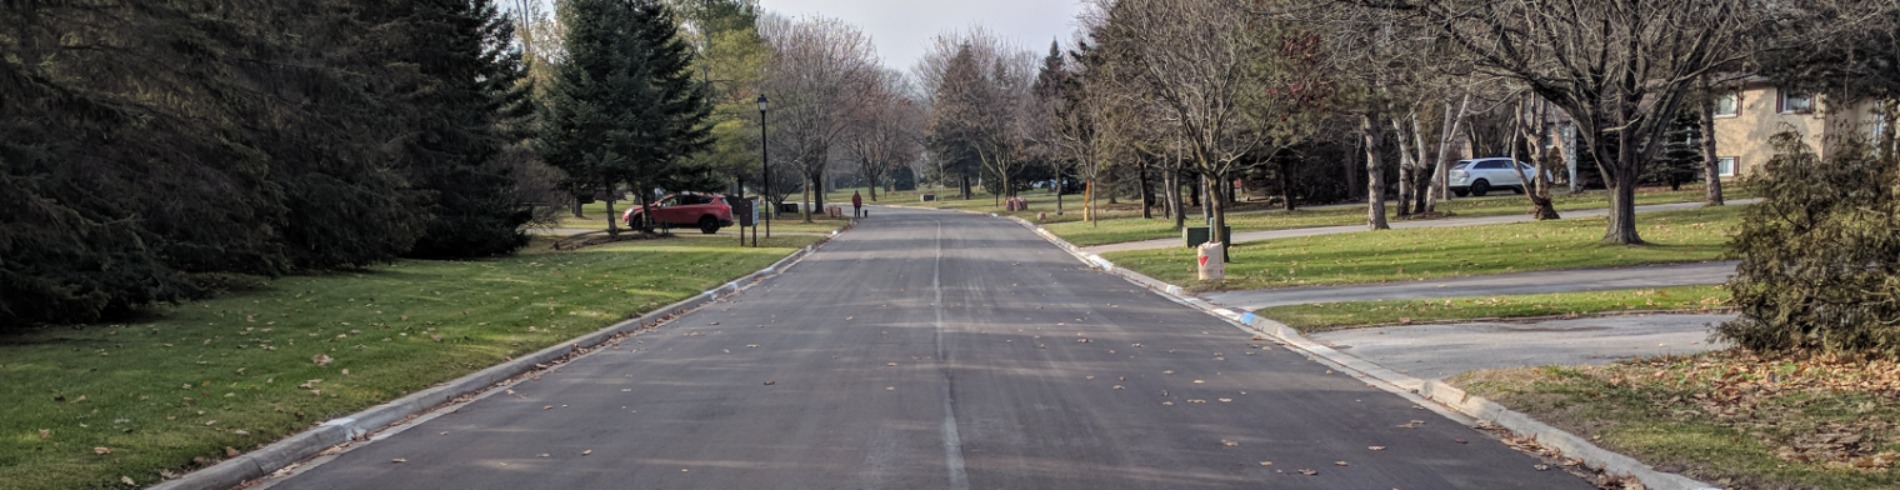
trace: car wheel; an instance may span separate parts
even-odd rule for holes
[[[1524,186],[1520,185],[1521,186],[1515,186],[1511,188],[1514,194],[1522,195],[1526,193],[1526,190]]]
[[[1479,197],[1483,197],[1490,191],[1490,184],[1485,180],[1478,180],[1472,184],[1470,191],[1472,195]]]
[[[1452,192],[1454,192],[1455,196],[1460,197],[1466,197],[1471,193],[1467,190],[1456,190]]]
[[[698,223],[700,231],[704,234],[715,234],[720,227],[717,219],[711,216],[705,216],[700,219]]]

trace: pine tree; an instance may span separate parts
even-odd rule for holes
[[[642,137],[635,148],[632,171],[623,178],[646,209],[642,216],[653,216],[651,189],[698,189],[718,186],[720,178],[704,162],[686,158],[705,150],[711,145],[711,127],[706,123],[712,109],[706,85],[693,74],[693,47],[680,37],[679,23],[669,7],[657,0],[639,3],[631,28],[643,49],[634,54],[636,66],[645,79],[636,106],[644,109],[634,132]]]
[[[678,27],[664,5],[652,0],[573,0],[560,5],[559,15],[568,30],[565,40],[567,57],[559,67],[545,111],[542,133],[538,145],[549,163],[565,170],[580,183],[609,192],[619,183],[630,183],[641,197],[655,186],[679,184],[681,157],[704,148],[708,136],[703,122],[708,112],[703,86],[690,77],[691,50],[678,36]],[[608,202],[609,234],[617,236],[613,202]]]
[[[526,244],[528,238],[519,229],[532,217],[526,204],[515,202],[508,190],[514,182],[495,158],[507,141],[503,126],[516,126],[528,105],[519,50],[512,47],[513,22],[501,15],[490,0],[420,0],[404,3],[406,9],[393,23],[407,31],[399,59],[413,66],[411,90],[402,100],[414,116],[410,136],[403,141],[403,162],[411,185],[429,192],[427,229],[408,254],[426,258],[482,257],[510,253]]]

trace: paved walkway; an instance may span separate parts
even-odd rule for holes
[[[1535,294],[1718,284],[1724,283],[1734,273],[1737,261],[1553,271],[1539,271],[1376,284],[1218,292],[1201,295],[1216,304],[1249,311],[1275,306],[1389,299],[1396,300],[1449,297]]]
[[[1234,233],[1235,243],[1239,243],[1308,236],[1354,233],[1367,231],[1365,224],[1271,230]],[[1390,220],[1389,225],[1394,229],[1433,228],[1513,223],[1534,221],[1528,214],[1512,214],[1508,215],[1409,221]],[[1175,248],[1181,248],[1181,239],[1169,238],[1102,245],[1082,248],[1084,252],[1099,254],[1113,252]],[[1691,202],[1640,206],[1635,207],[1638,213],[1695,209],[1703,207],[1702,202]],[[1566,219],[1608,216],[1608,208],[1602,209],[1574,210],[1559,212]],[[1742,205],[1755,203],[1760,199],[1740,199],[1727,201],[1729,205]]]
[[[1471,370],[1556,365],[1606,364],[1633,357],[1699,353],[1728,347],[1723,343],[1710,341],[1710,326],[1733,319],[1734,315],[1659,314],[1655,315],[1618,316],[1527,322],[1487,322],[1441,325],[1425,325],[1345,330],[1309,335],[1311,339],[1390,369],[1421,378],[1440,379]]]

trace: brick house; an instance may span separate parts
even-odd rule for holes
[[[1839,107],[1830,107],[1826,96],[1782,89],[1759,77],[1751,77],[1732,83],[1733,90],[1716,97],[1714,118],[1716,153],[1723,177],[1747,176],[1759,171],[1776,154],[1770,142],[1774,135],[1791,129],[1803,135],[1804,141],[1822,157],[1844,136],[1857,135],[1871,143],[1888,127],[1877,102],[1870,101]]]

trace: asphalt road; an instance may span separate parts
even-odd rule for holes
[[[1714,262],[1608,268],[1525,272],[1360,285],[1310,287],[1206,293],[1202,297],[1213,303],[1250,311],[1268,307],[1305,304],[1381,300],[1405,300],[1431,298],[1537,294],[1721,284],[1734,274],[1738,261],[1718,261]]]
[[[1148,489],[1163,488],[1592,488],[1560,470],[1537,471],[1536,460],[1464,426],[1248,335],[1220,321],[1085,266],[1024,228],[1004,220],[947,212],[884,208],[779,278],[530,381],[273,483],[277,489],[384,488],[528,489],[657,488]]]

